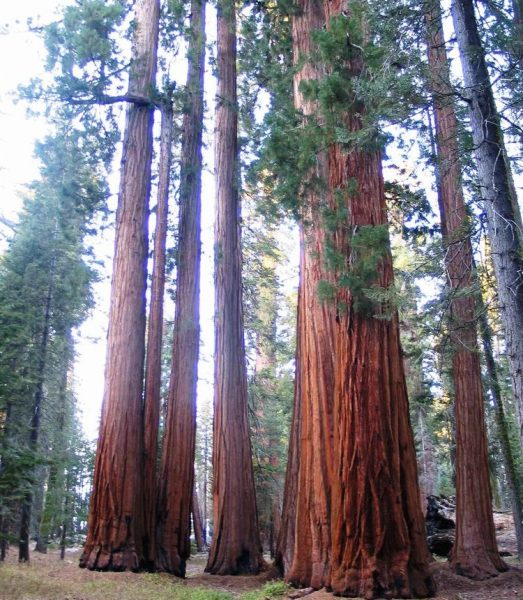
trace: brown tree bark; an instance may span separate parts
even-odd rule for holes
[[[452,348],[452,373],[455,397],[454,402],[456,426],[456,540],[452,551],[451,564],[457,573],[475,579],[484,579],[496,575],[507,568],[499,556],[493,520],[488,458],[488,445],[484,412],[484,400],[477,340],[475,303],[471,288],[476,282],[473,269],[473,257],[470,236],[470,227],[462,189],[458,142],[458,126],[454,106],[439,4],[435,2],[427,13],[428,57],[434,106],[438,168],[438,198],[441,218],[449,292],[451,296],[449,325]]]
[[[204,541],[203,530],[202,518],[200,510],[196,488],[194,488],[192,499],[192,516],[193,528],[197,550],[199,552],[204,552],[206,545]]]
[[[154,568],[156,553],[156,520],[158,435],[161,399],[161,380],[163,325],[163,311],[165,283],[166,243],[167,234],[171,160],[172,156],[173,116],[170,98],[167,104],[162,107],[161,119],[159,173],[156,212],[152,279],[147,338],[147,349],[145,373],[144,404],[144,500],[143,504],[144,522],[144,535],[143,540],[144,558],[147,565]]]
[[[239,186],[238,161],[236,71],[236,17],[234,0],[221,0],[218,4],[217,64],[218,80],[216,116],[215,158],[216,184],[215,257],[215,371],[213,473],[213,498],[214,530],[206,571],[215,574],[257,573],[263,565],[261,546],[259,537],[247,409],[247,388],[242,306]]]
[[[427,596],[433,593],[433,583],[428,572],[428,553],[419,497],[414,446],[408,415],[408,407],[400,348],[397,316],[393,310],[389,318],[376,318],[355,308],[352,294],[336,280],[344,274],[328,264],[325,257],[327,243],[346,260],[348,268],[359,258],[350,253],[348,230],[387,224],[379,152],[366,153],[355,149],[347,152],[337,145],[330,145],[325,162],[320,152],[317,158],[318,175],[327,193],[317,207],[334,209],[342,197],[348,212],[331,235],[322,219],[312,218],[304,234],[299,303],[296,401],[291,446],[290,468],[297,472],[293,480],[288,476],[286,493],[293,492],[296,502],[294,523],[294,551],[286,578],[293,582],[318,588],[327,583],[335,593],[348,596],[387,597]],[[345,2],[333,0],[318,3],[301,1],[293,26],[295,57],[301,66],[295,91],[297,107],[303,109],[299,79],[321,79],[322,73],[306,57],[312,46],[312,31],[330,23],[330,17],[347,18]],[[386,288],[392,284],[392,263],[389,251],[385,251],[379,263],[376,284]],[[322,303],[318,300],[317,282],[334,279],[337,284],[335,300]],[[359,117],[346,114],[339,117],[352,132],[361,128]],[[347,64],[348,72],[358,72],[358,63]],[[358,190],[353,193],[348,190],[354,179],[358,181]],[[323,498],[318,487],[323,480]],[[308,509],[300,514],[300,504]],[[286,557],[280,544],[284,565]]]
[[[317,169],[306,177],[301,192],[301,201],[305,209],[300,224],[300,276],[298,296],[296,367],[295,392],[281,526],[277,544],[276,562],[284,572],[286,580],[298,586],[311,586],[318,589],[327,584],[330,565],[330,496],[332,473],[332,454],[333,432],[332,409],[334,373],[334,358],[333,337],[336,314],[335,307],[319,298],[318,289],[320,282],[331,281],[332,277],[325,265],[326,232],[321,223],[321,211],[326,202],[323,187],[319,182],[327,178],[327,154],[321,151],[317,157]],[[320,80],[324,74],[323,68],[306,60],[313,49],[312,32],[321,28],[325,22],[324,12],[320,2],[305,0],[299,3],[299,9],[293,17],[292,27],[294,63],[300,67],[294,77],[294,104],[303,116],[304,126],[317,113],[317,103],[305,97],[300,86],[303,81]]]
[[[510,164],[505,149],[503,135],[492,90],[484,52],[479,34],[472,0],[454,0],[452,4],[452,14],[459,50],[469,110],[479,182],[487,220],[487,226],[492,249],[492,257],[498,288],[498,294],[507,350],[509,369],[520,428],[520,438],[523,444],[523,230],[522,221],[512,177]]]
[[[195,439],[196,433],[196,393],[200,327],[199,323],[201,210],[201,188],[205,36],[205,0],[193,0],[191,6],[191,34],[188,53],[189,57],[187,110],[184,115],[180,180],[179,241],[177,267],[177,285],[170,384],[159,481],[157,525],[157,550],[156,565],[159,570],[169,572],[181,577],[185,576],[186,561],[190,556],[190,520],[194,482]]]
[[[116,235],[107,349],[104,398],[88,524],[88,534],[79,566],[100,570],[138,570],[143,560],[143,432],[142,399],[145,344],[145,300],[148,235],[147,226],[151,171],[153,110],[152,106],[140,104],[128,108],[121,167],[121,177],[116,220]],[[159,14],[159,0],[138,0],[135,4],[136,23],[129,89],[135,95],[147,97],[155,83]]]

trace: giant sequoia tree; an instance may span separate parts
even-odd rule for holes
[[[434,3],[432,10],[427,13],[428,41],[428,56],[434,105],[438,162],[438,196],[441,218],[448,284],[451,296],[449,325],[452,347],[452,377],[454,385],[456,434],[456,540],[452,553],[452,564],[458,573],[477,579],[495,575],[506,568],[498,553],[493,520],[484,410],[484,400],[477,340],[475,300],[470,291],[475,282],[469,222],[462,189],[458,144],[458,127],[454,106],[439,5]]]
[[[397,314],[387,295],[393,283],[380,153],[372,139],[364,149],[357,143],[337,143],[342,136],[347,142],[363,129],[364,106],[355,90],[354,79],[362,76],[366,28],[359,10],[349,15],[344,2],[332,0],[320,3],[303,0],[294,18],[293,41],[298,72],[295,89],[295,105],[304,113],[302,126],[324,134],[316,148],[328,147],[324,158],[319,151],[306,187],[320,190],[315,216],[302,225],[303,240],[298,318],[297,382],[287,486],[284,525],[280,548],[289,581],[319,587],[327,583],[335,593],[351,596],[424,597],[433,594],[433,583],[428,571],[428,554],[418,488],[414,444],[409,421],[407,395],[401,355]],[[290,554],[285,552],[285,543],[291,535],[295,540]],[[304,498],[311,498],[305,510],[299,508]],[[349,135],[340,136],[339,124],[343,124]],[[324,293],[323,303],[318,300],[318,286]],[[309,98],[317,98],[316,107]],[[325,23],[326,31],[318,33]]]
[[[185,564],[190,555],[190,518],[193,499],[196,422],[196,393],[200,327],[199,304],[200,274],[202,139],[204,98],[205,20],[205,0],[193,0],[191,4],[191,22],[188,54],[189,62],[183,130],[180,182],[180,207],[178,237],[176,301],[171,372],[158,495],[158,511],[157,524],[158,532],[156,565],[158,569],[181,576],[185,576]]]
[[[134,32],[134,44],[129,86],[129,93],[139,99],[128,108],[121,168],[121,175],[116,222],[116,235],[111,297],[105,378],[105,388],[90,510],[88,535],[79,566],[92,569],[111,570],[138,569],[142,559],[142,450],[143,446],[142,399],[145,340],[145,302],[147,251],[147,225],[151,172],[153,106],[148,100],[155,82],[159,13],[159,0],[139,0],[135,5],[136,26]]]
[[[206,571],[215,574],[258,573],[263,562],[259,537],[247,409],[247,385],[243,323],[241,276],[240,223],[237,123],[236,28],[236,12],[234,0],[223,0],[218,3],[217,70],[218,81],[216,115],[215,162],[216,170],[215,279],[215,397],[213,464],[213,496],[214,530]]]

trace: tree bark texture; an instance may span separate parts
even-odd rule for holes
[[[152,279],[147,338],[147,349],[145,373],[144,408],[144,503],[144,528],[143,542],[145,563],[152,568],[155,564],[156,550],[155,534],[156,530],[157,473],[158,435],[160,414],[163,323],[163,312],[165,281],[166,243],[168,220],[169,202],[170,173],[172,158],[173,117],[169,98],[169,105],[162,106],[161,119],[159,175],[157,198]]]
[[[380,155],[356,150],[347,152],[332,144],[327,151],[318,153],[316,178],[324,182],[324,192],[315,197],[309,184],[307,227],[302,224],[301,280],[299,289],[296,393],[285,503],[278,558],[284,565],[287,581],[316,588],[326,585],[339,595],[373,598],[384,594],[388,597],[427,596],[433,593],[433,583],[428,572],[428,554],[418,488],[414,444],[408,416],[408,406],[400,347],[397,314],[381,319],[356,311],[349,290],[337,284],[335,300],[320,302],[317,289],[320,282],[338,282],[339,273],[328,263],[326,255],[327,242],[351,264],[347,230],[368,226],[384,226],[386,218]],[[321,3],[303,0],[293,20],[294,61],[301,66],[295,78],[295,103],[306,119],[314,118],[319,108],[302,96],[300,81],[321,79],[325,72],[307,58],[313,48],[312,31],[321,29],[333,17],[346,16],[346,3],[332,0]],[[346,203],[347,215],[331,235],[321,217],[323,208],[335,209],[341,196]],[[392,257],[388,250],[380,260],[377,285],[388,287],[392,282]],[[352,132],[362,128],[358,118],[349,114],[340,117]],[[358,192],[348,193],[349,182],[358,180]],[[294,533],[289,550],[284,547],[290,532]],[[358,65],[346,65],[350,72],[357,71]]]
[[[231,0],[221,0],[218,4],[217,64],[218,80],[216,116],[215,160],[216,180],[215,259],[215,365],[213,475],[213,500],[214,530],[206,571],[215,574],[258,573],[263,564],[261,546],[259,536],[247,408],[247,388],[242,303],[239,187],[237,126],[236,65],[236,25],[235,2]]]
[[[469,99],[469,110],[479,181],[487,219],[488,232],[492,248],[492,258],[498,286],[498,295],[505,334],[506,346],[510,374],[520,429],[520,438],[523,443],[523,233],[521,217],[508,159],[505,150],[503,136],[492,90],[484,52],[479,34],[472,0],[453,0],[452,13],[460,54],[466,93]]]
[[[198,497],[197,492],[195,487],[194,489],[192,499],[192,518],[193,528],[197,550],[199,552],[205,551],[206,544],[204,540],[202,518],[199,505]]]
[[[143,105],[132,105],[128,108],[121,167],[121,177],[116,220],[116,234],[105,377],[105,389],[88,524],[88,535],[79,566],[100,570],[138,570],[143,560],[143,430],[142,397],[145,347],[145,301],[148,236],[147,227],[151,172],[153,109]],[[159,0],[138,0],[135,4],[136,25],[129,88],[131,93],[147,97],[155,83],[159,12]]]
[[[319,282],[330,281],[332,277],[325,265],[326,230],[321,223],[321,211],[325,204],[325,192],[320,182],[328,177],[326,152],[320,152],[317,157],[316,168],[308,174],[301,190],[301,201],[304,206],[300,227],[300,276],[298,296],[296,367],[294,403],[281,525],[275,562],[283,569],[287,581],[298,586],[320,588],[327,584],[330,566],[330,512],[333,440],[332,404],[334,384],[334,341],[335,307],[318,297]],[[301,82],[320,80],[324,74],[323,68],[307,60],[313,48],[312,32],[321,28],[325,22],[324,12],[320,2],[306,0],[299,3],[299,9],[293,17],[292,27],[294,64],[299,67],[294,77],[294,101],[296,109],[302,113],[304,125],[317,113],[317,103],[304,97],[301,87]]]
[[[191,39],[189,47],[189,67],[187,85],[189,94],[187,111],[184,116],[180,184],[179,240],[177,267],[177,283],[171,373],[160,473],[157,524],[157,552],[156,565],[158,569],[184,577],[186,561],[190,556],[191,507],[194,483],[195,440],[196,430],[196,393],[200,327],[199,305],[200,285],[201,229],[201,193],[204,69],[205,47],[205,1],[193,0],[191,7]]]
[[[454,106],[439,4],[435,2],[427,15],[428,56],[434,107],[438,169],[438,198],[441,218],[448,286],[451,295],[449,328],[452,347],[452,374],[455,396],[454,401],[456,425],[456,538],[451,557],[451,564],[457,573],[475,579],[482,579],[496,575],[507,568],[499,556],[493,519],[489,473],[487,433],[485,425],[484,404],[480,360],[477,341],[475,300],[472,294],[472,286],[477,283],[474,274],[469,220],[463,195],[458,143],[458,126]]]

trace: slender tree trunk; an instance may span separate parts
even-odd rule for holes
[[[170,97],[168,103],[162,107],[161,120],[159,174],[154,245],[154,254],[147,341],[147,349],[145,373],[144,414],[144,534],[143,540],[145,561],[150,568],[154,568],[156,556],[156,523],[158,438],[161,398],[161,380],[163,325],[163,311],[165,280],[166,242],[168,221],[170,177],[172,151],[173,117]]]
[[[11,433],[11,425],[13,402],[9,397],[6,401],[6,405],[3,417],[0,464],[0,482],[8,465],[6,458],[6,454],[10,445]],[[0,499],[0,563],[6,560],[9,543],[8,539],[10,526],[9,508],[5,499]]]
[[[121,166],[121,176],[116,223],[116,235],[105,376],[105,387],[100,434],[98,444],[86,542],[79,566],[100,570],[138,570],[143,560],[143,429],[142,398],[145,345],[145,301],[148,235],[147,226],[151,171],[153,106],[131,105],[128,110]],[[137,0],[135,7],[136,26],[129,89],[131,93],[148,98],[155,83],[159,14],[159,0]]]
[[[215,574],[258,573],[263,564],[262,553],[259,536],[247,408],[247,386],[243,324],[241,265],[238,144],[237,135],[236,54],[236,13],[234,0],[220,0],[218,4],[217,65],[218,81],[216,115],[215,163],[216,175],[215,270],[215,395],[213,463],[213,498],[214,530],[206,571]]]
[[[493,339],[492,330],[488,320],[487,314],[484,306],[482,305],[479,320],[483,347],[488,377],[488,387],[490,391],[490,396],[494,409],[497,428],[505,469],[505,473],[509,490],[517,541],[519,559],[523,560],[523,483],[517,469],[516,460],[510,441],[510,432],[505,413],[499,379],[493,349]]]
[[[498,294],[505,335],[510,374],[520,429],[520,437],[523,443],[523,236],[522,223],[509,162],[506,155],[500,121],[496,108],[484,52],[478,30],[472,0],[453,0],[452,13],[459,49],[470,115],[472,132],[480,186],[486,214],[488,230],[492,248],[492,258],[498,286]]]
[[[205,544],[203,534],[203,530],[202,519],[198,499],[196,488],[194,488],[192,500],[192,517],[193,527],[197,550],[199,552],[203,552],[205,549]]]
[[[55,256],[53,258],[49,275],[50,282],[45,302],[44,315],[41,338],[39,346],[36,376],[36,384],[33,402],[28,444],[30,452],[36,457],[40,429],[42,406],[44,394],[44,383],[47,352],[49,342],[52,304],[54,291],[54,284]],[[19,562],[26,562],[30,560],[29,542],[31,519],[31,512],[33,501],[33,483],[32,480],[22,502],[19,541]]]
[[[485,579],[507,569],[498,552],[493,519],[488,457],[488,445],[484,411],[484,400],[477,340],[475,303],[471,288],[476,282],[473,270],[473,258],[470,237],[470,227],[463,194],[459,156],[457,121],[455,113],[439,4],[434,2],[431,10],[427,13],[428,57],[434,105],[438,167],[438,196],[442,227],[449,292],[451,296],[450,311],[450,332],[452,347],[452,373],[455,397],[456,435],[456,538],[451,557],[451,564],[457,573],[475,579]]]
[[[189,48],[189,68],[187,86],[189,91],[188,108],[184,118],[180,191],[179,237],[176,302],[170,386],[160,474],[157,523],[157,550],[156,565],[158,569],[183,577],[185,573],[186,560],[190,557],[190,520],[194,479],[195,440],[196,430],[196,392],[199,349],[199,321],[201,210],[201,193],[203,106],[203,83],[205,48],[205,1],[193,0],[191,7],[191,38]]]

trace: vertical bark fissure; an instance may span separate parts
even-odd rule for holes
[[[193,495],[196,424],[196,393],[200,327],[199,303],[200,287],[201,235],[201,190],[205,37],[205,0],[193,0],[191,6],[191,29],[188,53],[189,65],[187,84],[187,111],[184,116],[180,181],[179,243],[177,253],[177,282],[172,360],[166,422],[162,451],[158,496],[156,568],[184,577],[186,562],[190,555],[190,520]]]
[[[499,556],[493,520],[488,458],[488,445],[484,411],[484,400],[477,340],[475,300],[471,289],[477,282],[474,272],[470,228],[462,187],[458,142],[458,125],[455,113],[439,3],[435,1],[426,15],[431,90],[433,95],[438,167],[438,197],[442,226],[448,286],[451,295],[449,324],[452,349],[452,371],[456,425],[456,538],[451,557],[451,564],[458,573],[476,579],[494,576],[507,568]]]
[[[88,534],[79,566],[100,570],[138,570],[143,562],[143,409],[142,400],[145,348],[145,295],[147,279],[148,221],[153,135],[153,108],[142,103],[128,106],[122,155],[116,226],[115,252],[112,278],[103,405],[88,523]],[[130,94],[141,97],[149,97],[155,84],[159,18],[159,0],[137,0],[134,6],[136,24],[129,87]]]
[[[166,243],[169,206],[170,173],[172,158],[173,117],[171,99],[168,98],[161,111],[160,151],[154,246],[154,253],[147,342],[147,351],[145,372],[144,403],[144,534],[143,540],[145,561],[152,568],[155,562],[156,550],[155,535],[156,531],[157,471],[158,435],[161,399],[161,380],[163,325],[163,305],[165,284]]]
[[[206,571],[215,574],[257,573],[263,565],[263,561],[259,536],[247,408],[247,386],[242,302],[238,149],[237,128],[238,121],[236,59],[236,10],[234,0],[222,0],[218,3],[217,26],[217,89],[215,155],[216,189],[215,252],[215,377],[214,400],[213,494],[214,531]]]

